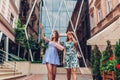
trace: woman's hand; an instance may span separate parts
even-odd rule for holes
[[[40,23],[39,25],[40,29],[44,29],[43,25]]]
[[[74,39],[73,35],[72,34],[71,37],[73,41]]]

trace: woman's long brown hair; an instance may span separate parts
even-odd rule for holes
[[[56,30],[54,30],[55,34],[55,41],[58,42],[60,36],[58,31]],[[50,39],[53,41],[54,38]]]

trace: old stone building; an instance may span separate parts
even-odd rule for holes
[[[120,0],[89,0],[89,7],[90,21],[91,37],[88,41],[87,40],[88,45],[99,45],[100,50],[104,50],[106,43],[107,40],[110,40],[112,45],[114,46],[120,37],[119,38],[120,34],[119,32],[120,30],[120,24],[119,26],[120,22]]]
[[[37,2],[34,9],[29,22],[27,29],[28,33],[32,35],[34,34],[34,36],[33,36],[36,41],[38,40],[38,36],[39,22],[39,15],[40,11],[39,13],[40,9],[40,0],[37,0]],[[28,19],[28,17],[33,6],[33,4],[35,0],[21,0],[20,7],[20,12],[19,17],[22,22],[22,24],[26,24],[26,23]]]
[[[15,40],[14,32],[14,28],[16,27],[15,22],[17,21],[19,14],[19,9],[20,3],[19,5],[20,1],[21,0],[0,0],[0,49],[1,49],[7,52],[11,52],[11,50],[14,50],[15,46],[14,38]],[[8,55],[5,56],[8,57]]]

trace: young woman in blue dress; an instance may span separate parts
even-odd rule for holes
[[[57,49],[62,50],[65,48],[59,44],[59,34],[57,30],[54,30],[53,35],[52,33],[52,37],[53,38],[49,39],[44,36],[44,28],[42,24],[40,24],[40,28],[42,32],[41,33],[42,39],[44,39],[47,43],[48,41],[48,49],[47,47],[43,60],[42,64],[43,63],[44,65],[45,63],[48,71],[48,80],[55,80],[56,76],[56,66],[59,65],[60,65],[60,63]]]
[[[67,73],[67,80],[71,80],[71,75],[72,73],[73,79],[72,80],[77,80],[76,73],[77,67],[79,67],[78,62],[77,53],[76,48],[77,42],[74,36],[74,33],[70,31],[68,31],[67,34],[67,39],[65,44],[64,55],[63,61],[64,67],[65,69],[66,67]]]

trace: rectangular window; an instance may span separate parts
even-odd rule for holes
[[[91,17],[91,29],[93,29],[95,27],[95,23],[94,14],[92,14]]]
[[[112,0],[107,0],[107,1],[108,13],[112,11]]]
[[[13,25],[13,23],[14,17],[12,13],[11,12],[10,20],[10,24]]]
[[[101,8],[98,8],[98,21],[99,23],[102,19],[102,12]]]

